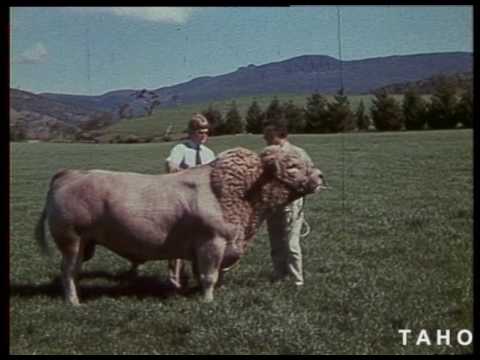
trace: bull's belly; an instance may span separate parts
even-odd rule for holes
[[[134,232],[124,229],[118,228],[112,229],[104,230],[92,239],[95,243],[103,246],[121,256],[133,262],[144,262],[152,260],[156,260],[180,258],[190,260],[192,252],[192,248],[190,239],[174,239],[166,238],[163,234],[157,233],[147,233],[139,231]]]

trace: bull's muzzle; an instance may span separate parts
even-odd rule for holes
[[[312,180],[315,184],[313,193],[320,192],[318,191],[329,189],[329,187],[322,172],[318,169],[315,169],[312,175]]]

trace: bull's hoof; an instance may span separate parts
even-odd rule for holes
[[[214,299],[213,294],[209,293],[205,294],[203,294],[202,298],[202,302],[207,303],[213,302]]]
[[[66,299],[66,303],[71,306],[75,307],[79,307],[83,305],[77,300],[68,299],[67,301]]]

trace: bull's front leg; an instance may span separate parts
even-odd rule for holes
[[[226,245],[226,239],[217,236],[212,239],[203,242],[199,244],[196,250],[196,264],[198,271],[199,279],[203,294],[203,299],[205,302],[209,302],[213,301],[213,293],[216,282],[217,283],[219,276],[219,272]]]

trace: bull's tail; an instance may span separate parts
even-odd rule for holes
[[[49,189],[46,198],[46,202],[39,219],[38,220],[35,228],[34,235],[35,238],[43,255],[50,256],[51,252],[47,242],[46,235],[46,226],[45,226],[47,219],[47,210],[48,204],[50,200],[52,189],[55,183],[58,179],[62,177],[70,171],[67,169],[60,169],[52,178],[49,185]]]
[[[47,213],[46,208],[44,208],[39,219],[38,220],[35,229],[35,238],[39,246],[42,253],[46,256],[50,256],[51,254],[50,250],[47,243],[45,229],[45,225],[47,218]]]

